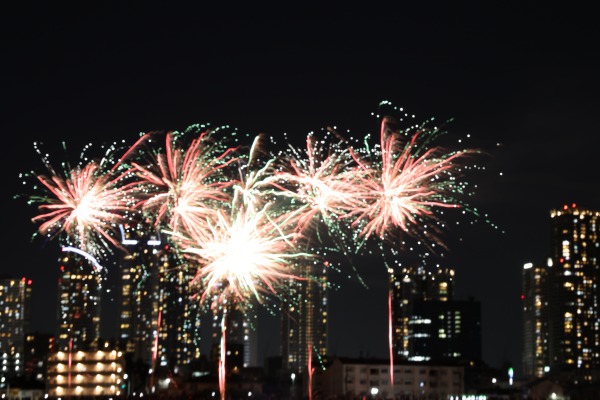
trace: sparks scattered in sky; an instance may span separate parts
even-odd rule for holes
[[[33,218],[40,232],[51,237],[60,236],[63,242],[98,257],[103,247],[121,248],[115,230],[133,218],[143,218],[171,235],[182,255],[182,264],[195,263],[198,273],[195,282],[206,291],[199,298],[235,299],[239,302],[260,300],[259,292],[266,288],[274,292],[275,281],[294,277],[293,267],[304,258],[324,257],[326,244],[344,254],[359,253],[367,241],[377,241],[396,248],[396,237],[416,236],[432,247],[443,245],[440,235],[445,225],[442,209],[465,208],[468,182],[462,178],[469,160],[477,151],[469,148],[447,149],[436,144],[443,131],[428,122],[401,130],[402,117],[414,118],[396,108],[384,101],[379,107],[394,111],[382,114],[379,143],[370,143],[370,134],[361,140],[345,138],[331,127],[322,135],[308,133],[304,149],[290,145],[276,153],[266,137],[256,136],[246,148],[235,129],[196,124],[181,132],[169,132],[159,141],[157,132],[143,135],[118,159],[115,145],[98,161],[81,156],[81,164],[57,173],[43,156],[50,175],[35,175],[45,193],[30,196],[29,201],[38,205],[39,214]]]
[[[86,146],[82,152],[81,162],[73,168],[66,162],[62,164],[63,170],[57,172],[50,163],[46,154],[41,158],[48,170],[48,174],[33,174],[40,184],[40,193],[30,196],[29,203],[37,205],[39,212],[31,221],[39,225],[38,233],[51,238],[58,237],[63,246],[68,247],[73,246],[95,257],[103,257],[114,248],[122,249],[118,234],[118,226],[134,217],[133,204],[137,189],[137,184],[131,180],[133,176],[130,169],[123,165],[116,157],[118,147],[114,144],[108,148],[103,156],[96,160],[89,160],[84,155],[91,145]],[[41,156],[39,144],[35,143],[36,149]]]

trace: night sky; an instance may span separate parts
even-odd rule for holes
[[[446,236],[451,249],[439,264],[456,270],[456,299],[472,297],[482,303],[483,359],[492,366],[520,365],[521,339],[520,274],[524,262],[542,262],[549,253],[549,210],[573,203],[593,210],[600,207],[597,116],[600,108],[599,29],[591,9],[515,3],[419,2],[420,6],[399,2],[392,8],[335,6],[311,7],[290,3],[277,7],[238,7],[233,4],[203,8],[147,2],[126,2],[68,5],[52,2],[24,2],[0,13],[1,81],[3,155],[1,159],[6,188],[3,192],[5,258],[0,272],[34,279],[34,329],[51,332],[55,327],[58,242],[30,240],[36,228],[30,221],[36,210],[12,196],[33,191],[19,182],[18,173],[32,170],[46,172],[32,144],[40,140],[52,151],[51,160],[62,162],[61,142],[78,151],[88,142],[99,144],[123,139],[133,144],[139,133],[154,130],[181,130],[193,123],[229,124],[252,136],[259,133],[302,140],[308,132],[333,125],[360,135],[379,132],[378,121],[371,114],[384,99],[404,108],[420,121],[433,117],[440,121],[454,119],[447,127],[450,136],[471,136],[471,144],[487,153],[479,162],[487,169],[473,177],[477,195],[467,200],[494,221],[454,228]],[[338,355],[387,357],[386,274],[384,267],[373,260],[363,262],[359,269],[368,289],[353,279],[340,279],[341,287],[330,298],[330,351]],[[275,355],[279,350],[263,336],[259,341],[263,355]]]

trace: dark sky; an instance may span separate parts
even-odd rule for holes
[[[378,133],[378,123],[371,115],[381,100],[389,100],[421,118],[454,119],[447,129],[458,137],[470,134],[474,143],[490,155],[483,160],[488,172],[474,178],[479,189],[471,202],[488,215],[501,229],[482,223],[459,232],[448,232],[451,254],[439,264],[456,269],[457,298],[472,296],[482,304],[483,358],[494,367],[507,362],[519,367],[521,334],[520,271],[526,261],[543,261],[549,250],[549,211],[569,202],[597,210],[600,205],[597,116],[600,105],[598,26],[590,9],[523,2],[417,2],[396,2],[395,7],[345,6],[308,7],[290,3],[277,7],[239,7],[233,4],[207,7],[163,4],[158,2],[115,2],[89,6],[30,1],[0,12],[2,130],[5,146],[1,159],[7,189],[2,192],[7,222],[4,234],[7,255],[0,271],[33,278],[35,329],[51,332],[55,325],[57,243],[30,241],[36,226],[29,222],[34,210],[12,196],[32,189],[21,185],[17,174],[33,169],[45,172],[32,143],[41,140],[52,149],[64,140],[71,149],[79,150],[86,142],[101,143],[124,139],[132,143],[140,132],[163,129],[180,130],[193,123],[229,124],[248,134],[264,133],[302,138],[309,131],[333,124],[359,134]],[[369,290],[349,279],[331,296],[330,339],[332,353],[347,356],[367,355],[386,357],[386,272],[380,264],[360,267]],[[260,343],[266,354],[277,351],[263,338]],[[51,158],[61,162],[60,151]]]

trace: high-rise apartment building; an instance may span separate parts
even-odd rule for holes
[[[241,368],[254,367],[258,366],[257,324],[258,320],[255,315],[248,311],[244,312],[240,309],[239,305],[235,304],[227,310],[227,315],[225,319],[226,327],[226,368],[228,373],[237,373]],[[218,365],[218,360],[220,356],[220,345],[222,332],[223,312],[223,305],[219,305],[217,309],[212,310],[212,343],[211,360],[214,366]]]
[[[30,321],[31,298],[32,284],[31,280],[24,278],[20,279],[4,278],[0,278],[0,285],[0,388],[6,387],[8,379],[23,375],[24,371],[24,367],[25,335],[29,329]]]
[[[327,272],[327,262],[307,265],[303,267],[309,269],[307,275],[315,278],[308,280],[294,280],[290,282],[290,293],[294,301],[285,305],[282,314],[282,366],[284,370],[298,374],[305,373],[310,356],[314,365],[324,362],[327,354],[328,291]]]
[[[200,317],[198,304],[193,300],[189,284],[195,274],[194,270],[178,265],[175,260],[173,249],[157,232],[150,228],[137,226],[134,230],[122,228],[122,243],[129,251],[121,263],[121,284],[119,339],[126,353],[130,354],[134,360],[141,360],[155,370],[160,368],[175,372],[200,357]]]
[[[463,301],[453,300],[454,269],[436,269],[434,273],[422,267],[416,268],[403,268],[403,269],[391,277],[392,313],[392,330],[395,355],[401,359],[412,361],[447,360],[468,361],[481,361],[481,314],[480,303],[472,299]]]
[[[522,293],[521,297],[523,310],[523,349],[522,358],[523,375],[528,378],[542,377],[550,366],[549,353],[549,323],[548,306],[551,294],[549,282],[549,275],[552,265],[551,258],[547,263],[541,265],[530,263],[524,265],[522,273]]]
[[[591,381],[600,369],[600,236],[599,232],[600,212],[581,208],[573,205],[550,211],[551,232],[550,237],[550,260],[545,269],[530,267],[524,269],[523,281],[524,321],[524,367],[530,375],[537,376],[542,372],[575,374],[578,381]]]
[[[46,381],[47,363],[48,356],[55,350],[55,336],[49,333],[30,332],[25,335],[25,355],[24,376],[26,380],[42,383]]]
[[[102,280],[100,267],[91,262],[86,256],[75,251],[68,251],[64,250],[59,259],[60,265],[60,272],[58,284],[58,294],[59,298],[58,311],[58,331],[57,344],[58,350],[67,351],[89,351],[97,349],[100,336],[101,296],[102,288]]]

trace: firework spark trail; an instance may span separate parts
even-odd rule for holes
[[[240,181],[232,181],[231,186],[235,192],[231,199],[231,204],[221,203],[219,209],[214,210],[214,218],[205,220],[202,231],[175,232],[174,237],[185,254],[200,266],[193,283],[197,283],[203,290],[199,298],[202,304],[209,298],[213,303],[213,308],[228,302],[236,302],[242,306],[254,299],[261,301],[260,292],[270,292],[276,294],[278,286],[287,283],[288,279],[301,279],[292,273],[295,261],[310,258],[310,254],[297,251],[297,245],[304,237],[296,231],[294,222],[283,209],[277,207],[272,203],[257,198],[263,195],[261,188],[267,185],[261,181],[269,167],[270,159],[262,169],[248,169],[258,148],[253,145],[248,162],[239,167]]]
[[[320,146],[321,141],[316,141],[312,135],[308,135],[306,141],[306,151],[302,152],[290,147],[291,153],[289,159],[285,160],[288,164],[286,169],[278,174],[278,178],[290,184],[292,189],[280,187],[281,195],[290,197],[305,205],[297,209],[299,230],[304,232],[317,217],[322,219],[326,224],[337,220],[354,207],[354,201],[357,193],[355,189],[361,171],[356,165],[352,165],[353,160],[350,156],[349,151],[338,144],[327,148]]]
[[[260,291],[268,291],[276,295],[278,287],[288,279],[301,279],[290,272],[294,260],[310,257],[310,254],[295,252],[295,243],[298,239],[298,234],[282,232],[283,227],[278,225],[282,217],[273,219],[268,215],[269,209],[266,207],[258,212],[237,211],[232,218],[222,212],[218,213],[217,224],[210,224],[207,230],[208,234],[191,243],[183,243],[184,252],[194,256],[200,266],[195,280],[201,281],[201,287],[205,288],[200,298],[200,302],[210,299],[215,303],[222,303],[228,300],[233,300],[241,304],[246,303],[254,298],[260,302],[261,298]]]
[[[121,245],[115,236],[118,225],[127,222],[134,212],[132,208],[133,200],[137,192],[137,185],[132,179],[132,174],[129,168],[121,166],[122,158],[109,169],[105,168],[108,158],[104,158],[100,161],[92,161],[85,165],[76,167],[61,174],[56,173],[47,160],[43,159],[51,175],[36,175],[37,179],[47,191],[47,195],[37,195],[30,198],[30,203],[39,203],[38,208],[41,213],[31,219],[33,223],[40,223],[38,231],[42,234],[54,237],[65,234],[67,243],[73,243],[82,250],[96,257],[112,246],[122,249]],[[124,169],[123,173],[118,171]]]
[[[386,121],[383,120],[381,132],[381,159],[379,163],[368,163],[357,157],[365,173],[361,187],[364,201],[351,212],[353,218],[352,227],[360,227],[360,235],[365,238],[373,236],[383,239],[396,228],[408,233],[418,236],[419,220],[425,218],[435,218],[433,209],[437,207],[446,208],[456,208],[462,206],[453,196],[453,192],[460,192],[461,188],[456,179],[460,165],[457,160],[475,152],[471,150],[456,151],[445,153],[440,147],[428,148],[419,142],[427,142],[432,138],[426,137],[428,130],[418,130],[402,149],[399,134],[387,132],[384,127]]]
[[[211,136],[212,131],[206,130],[193,140],[188,148],[181,147],[177,136],[170,132],[166,136],[166,144],[165,153],[155,154],[152,165],[144,166],[136,162],[132,164],[141,180],[145,183],[149,193],[139,204],[144,210],[157,213],[154,220],[157,225],[167,219],[171,230],[175,232],[187,232],[196,236],[201,235],[206,225],[206,221],[215,217],[217,208],[214,203],[228,202],[229,199],[225,189],[233,183],[224,178],[222,173],[225,168],[235,160],[231,155],[236,149],[230,148],[220,152],[221,147],[214,143]]]
[[[393,339],[393,321],[392,316],[393,318],[392,312],[393,308],[392,307],[392,291],[388,289],[388,340],[390,360],[390,387],[394,387],[394,362]]]
[[[249,212],[254,213],[272,203],[275,197],[279,195],[277,192],[279,190],[274,173],[275,158],[271,157],[265,161],[263,166],[259,168],[253,168],[258,161],[258,154],[263,151],[261,146],[264,139],[261,134],[254,139],[245,163],[243,161],[242,157],[237,158],[237,162],[240,164],[238,168],[238,180],[232,183],[234,191],[232,202],[232,209],[243,208]],[[278,211],[282,213],[283,209]]]
[[[223,313],[221,323],[220,353],[218,364],[218,374],[220,395],[222,400],[226,400],[226,326],[227,308],[223,307]]]
[[[312,346],[310,342],[307,346],[308,350],[308,361],[307,365],[308,379],[307,385],[309,386],[307,387],[308,393],[308,400],[312,400],[313,398],[313,392],[312,388],[313,384],[312,385],[314,369],[312,366]]]

